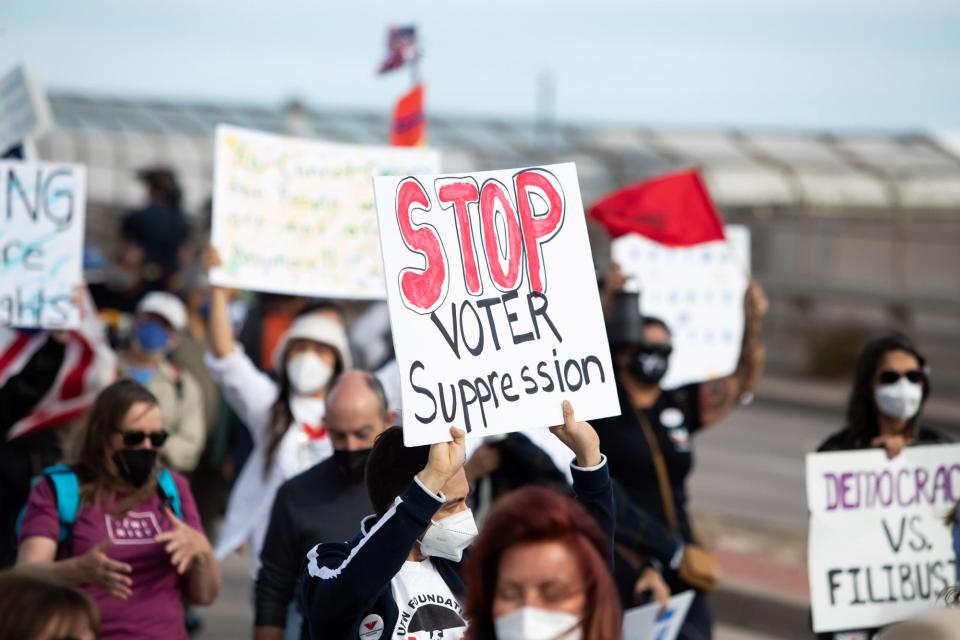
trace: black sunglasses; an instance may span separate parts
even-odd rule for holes
[[[152,447],[157,448],[162,447],[170,434],[166,431],[154,432],[148,433],[141,431],[120,431],[124,447],[136,447],[143,443],[145,439],[149,438]]]
[[[905,377],[911,383],[922,383],[926,378],[925,372],[919,369],[913,369],[902,373],[894,370],[884,370],[879,373],[878,378],[879,382],[883,385],[893,384],[899,381],[901,377]]]
[[[662,356],[663,357],[668,357],[671,355],[673,348],[671,344],[651,343],[644,342],[642,343],[638,343],[635,350],[646,353],[654,353]]]

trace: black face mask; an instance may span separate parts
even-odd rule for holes
[[[351,483],[358,483],[364,480],[365,465],[372,449],[365,449],[352,451],[335,449],[332,457],[339,470],[344,474]]]
[[[650,385],[657,385],[668,370],[669,358],[673,348],[669,345],[653,344],[641,344],[631,354],[627,367],[628,371],[643,384]]]
[[[120,449],[113,454],[112,458],[122,477],[133,486],[138,488],[143,486],[148,481],[154,468],[158,452],[154,449]]]

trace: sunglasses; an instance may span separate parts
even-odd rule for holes
[[[154,432],[148,433],[141,431],[119,431],[122,437],[123,445],[129,448],[141,445],[145,439],[149,438],[152,447],[157,448],[162,447],[170,434],[166,431]]]
[[[881,385],[893,384],[899,381],[903,376],[911,383],[922,383],[926,378],[925,372],[919,369],[913,369],[902,373],[894,370],[884,370],[879,373],[878,380]]]
[[[668,357],[671,355],[673,348],[671,344],[647,343],[639,343],[636,348],[636,351],[640,352],[660,355],[663,357]]]

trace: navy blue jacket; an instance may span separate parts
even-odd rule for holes
[[[372,515],[363,520],[360,533],[347,543],[326,543],[317,545],[308,552],[300,583],[301,609],[305,613],[304,630],[309,638],[316,640],[362,638],[361,622],[374,614],[383,620],[383,638],[390,638],[400,611],[392,595],[391,580],[399,572],[416,542],[430,524],[433,516],[443,503],[440,496],[431,494],[415,479],[394,505],[377,521]],[[573,466],[573,485],[578,500],[594,515],[610,542],[608,559],[612,566],[614,519],[614,500],[606,457],[600,465],[588,471]],[[430,561],[455,596],[462,600],[464,586],[459,574],[461,564],[434,557]]]

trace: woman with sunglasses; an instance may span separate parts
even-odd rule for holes
[[[897,457],[907,445],[948,443],[952,440],[943,433],[921,425],[922,408],[931,391],[925,359],[905,335],[893,334],[871,340],[864,345],[855,367],[853,388],[848,402],[845,427],[822,443],[817,451],[838,451],[882,447],[890,458]],[[843,631],[818,634],[818,638],[825,640],[849,637],[872,637],[880,629],[851,629]]]
[[[102,615],[102,639],[119,638],[186,639],[182,599],[192,604],[210,604],[217,596],[221,583],[220,569],[205,535],[186,479],[161,467],[157,457],[167,439],[156,398],[136,381],[122,380],[105,389],[96,399],[80,439],[77,459],[66,472],[77,479],[72,504],[68,483],[53,480],[49,474],[32,489],[19,533],[18,567],[79,587],[96,601]],[[168,477],[176,487],[172,490],[157,479]],[[73,522],[63,514],[75,510]]]

